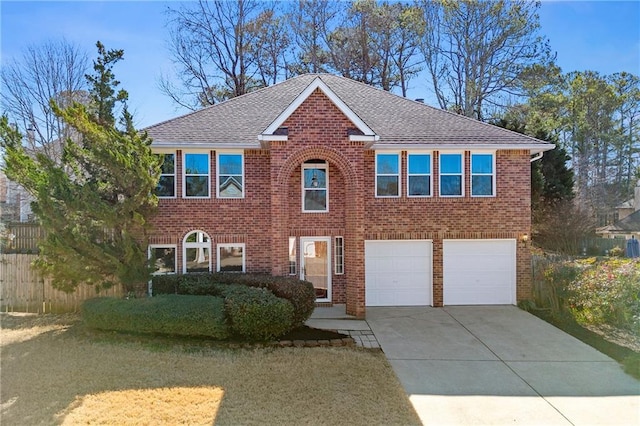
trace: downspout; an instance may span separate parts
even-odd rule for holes
[[[535,157],[530,158],[530,162],[532,163],[536,161],[541,159],[543,156],[544,152],[539,152],[539,153],[534,156]]]

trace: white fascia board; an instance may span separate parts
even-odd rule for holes
[[[187,142],[152,142],[151,147],[153,151],[170,149],[191,150],[195,150],[200,149],[205,150],[232,149],[260,149],[260,145],[258,141],[251,143],[213,143],[205,142],[201,143]]]
[[[373,136],[375,133],[353,111],[322,81],[321,77],[316,77],[272,123],[264,130],[263,135],[272,134],[281,126],[316,89],[320,89],[353,124],[365,135]]]
[[[379,140],[379,136],[377,135],[349,135],[349,140],[353,142],[375,142]]]
[[[260,134],[262,135],[258,135],[258,140],[261,141],[288,141],[288,136],[286,135],[280,135],[264,134]]]
[[[465,150],[471,151],[482,150],[492,151],[503,150],[528,150],[533,154],[551,150],[555,148],[554,144],[524,144],[520,145],[508,144],[441,144],[399,143],[375,143],[369,148],[379,150],[413,150],[417,149],[434,150],[452,150],[456,151]]]

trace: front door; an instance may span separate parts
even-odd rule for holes
[[[329,237],[301,237],[301,263],[300,278],[312,283],[314,287],[316,295],[316,301],[321,302],[331,302],[331,267],[330,263],[331,256],[330,252],[331,246]]]

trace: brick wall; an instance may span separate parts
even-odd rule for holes
[[[372,239],[433,239],[433,300],[436,305],[442,305],[442,240],[453,238],[477,239],[496,238],[517,238],[517,291],[519,300],[531,296],[530,258],[528,246],[519,240],[523,234],[530,235],[530,172],[528,151],[498,151],[496,157],[497,196],[488,198],[470,197],[470,152],[465,150],[465,196],[457,198],[442,198],[438,196],[438,152],[433,152],[433,197],[409,199],[406,195],[407,150],[401,151],[402,162],[401,187],[404,193],[398,198],[375,198],[375,151],[366,149],[362,142],[350,142],[347,133],[354,126],[321,91],[317,90],[282,124],[288,129],[288,140],[272,142],[267,150],[245,150],[245,198],[236,200],[215,199],[215,151],[211,151],[212,199],[187,200],[181,199],[181,151],[176,156],[177,198],[160,200],[159,212],[154,220],[155,230],[151,243],[177,244],[178,248],[178,269],[182,268],[182,240],[188,232],[197,229],[208,233],[211,238],[213,266],[215,271],[215,245],[219,243],[245,243],[247,272],[269,272],[279,275],[288,274],[288,237],[318,236],[344,236],[345,248],[345,275],[333,275],[332,303],[346,303],[348,313],[361,317],[365,315],[364,264],[364,241]],[[302,213],[302,163],[310,160],[322,160],[328,163],[329,189],[329,211],[325,213]],[[298,240],[298,265],[300,265]]]

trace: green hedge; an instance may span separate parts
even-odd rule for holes
[[[90,299],[84,302],[82,306],[82,314],[85,324],[91,328],[126,332],[155,333],[189,336],[205,336],[217,339],[226,339],[229,335],[229,328],[226,322],[223,298],[208,296],[163,295],[158,297],[148,298],[124,299],[106,297]]]
[[[294,310],[293,317],[293,328],[302,326],[311,315],[315,307],[315,292],[311,283],[292,277],[257,274],[217,273],[191,274],[154,276],[152,280],[153,295],[172,293],[179,294],[220,296],[224,286],[234,284],[267,289],[277,297],[288,300],[292,305]]]
[[[232,333],[245,339],[256,341],[269,340],[284,334],[293,328],[293,318],[294,310],[292,304],[286,300],[275,296],[269,290],[239,285],[229,285],[224,290],[225,310],[230,328]]]

